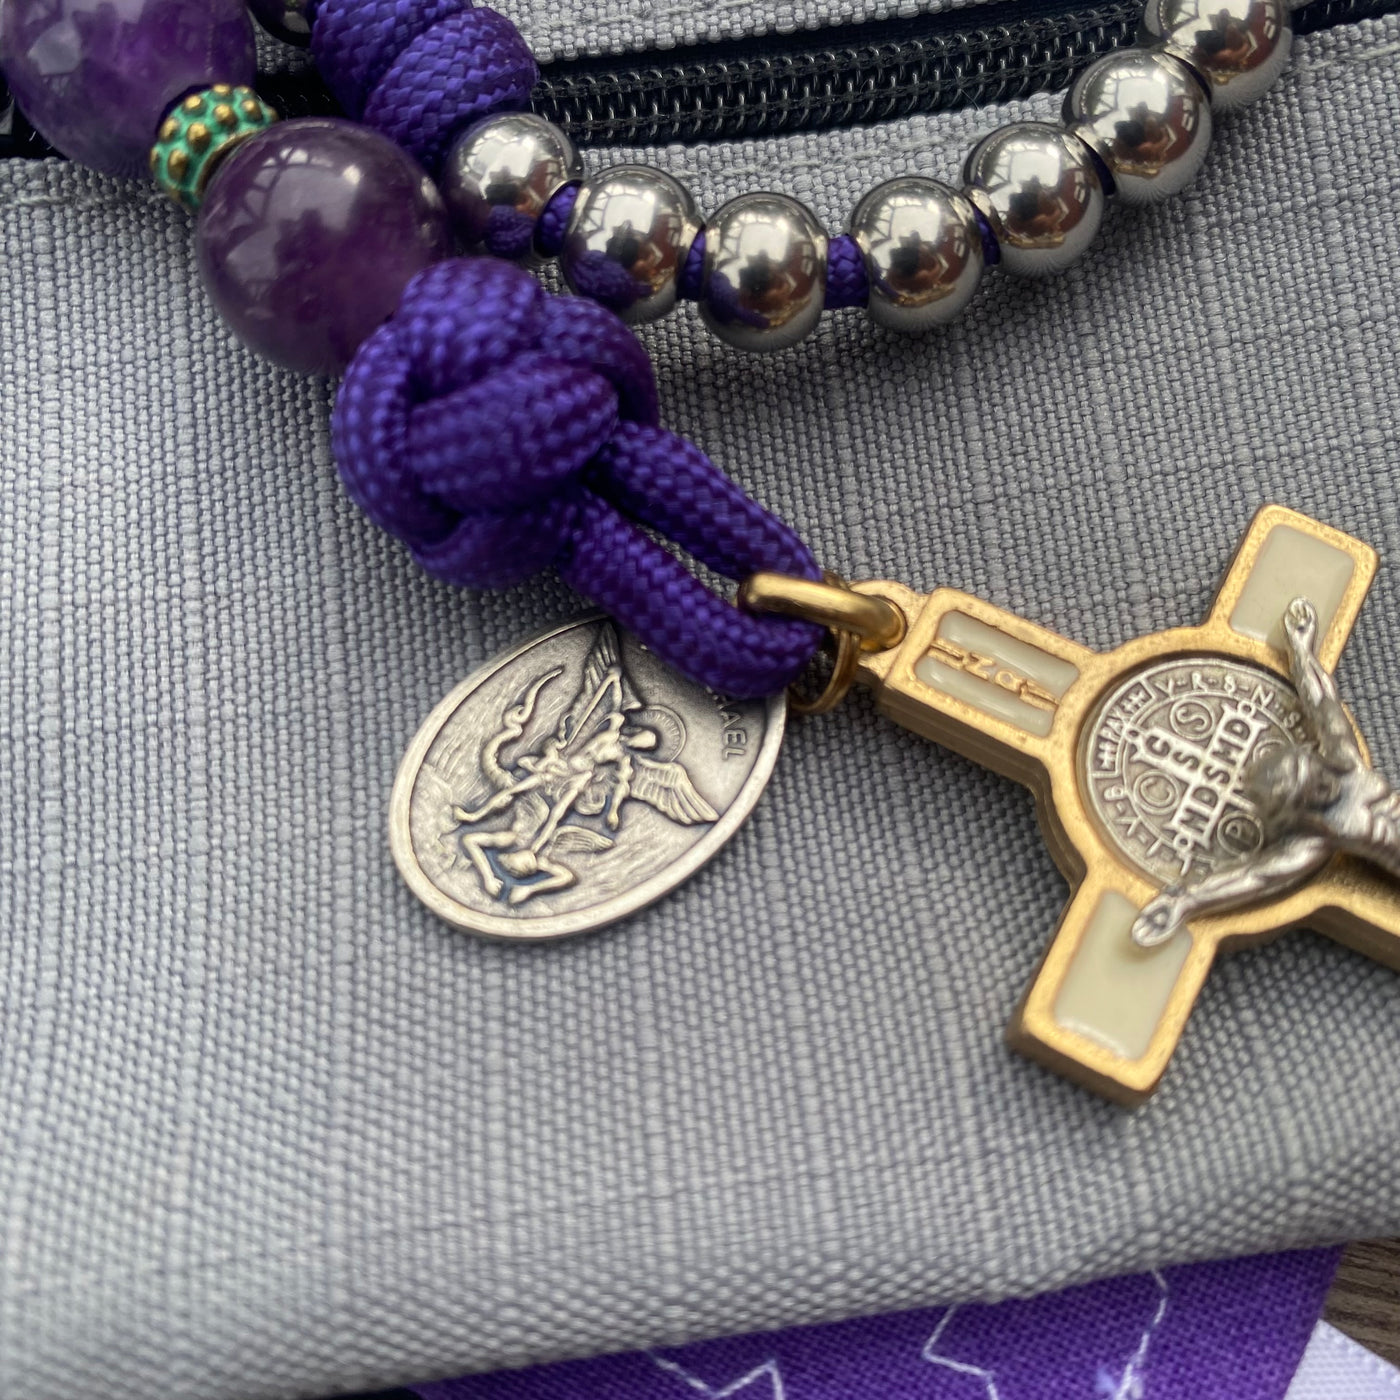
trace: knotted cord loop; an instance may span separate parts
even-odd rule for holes
[[[495,112],[526,109],[539,70],[524,38],[510,21],[490,8],[472,6],[471,0],[319,0],[312,32],[312,52],[324,80],[346,111],[409,150],[435,176],[454,137],[470,123]]]
[[[604,608],[671,665],[717,692],[740,697],[777,693],[798,675],[821,643],[821,629],[804,621],[745,613],[713,593],[639,525],[657,531],[709,568],[736,580],[764,570],[817,580],[817,562],[793,532],[739,489],[693,444],[660,427],[652,365],[638,340],[610,311],[582,298],[551,296],[528,273],[503,262],[481,258],[449,260],[424,270],[409,285],[394,316],[362,345],[341,386],[332,421],[334,451],[346,489],[376,523],[405,541],[420,564],[438,579],[473,587],[506,587],[551,564],[577,590]]]

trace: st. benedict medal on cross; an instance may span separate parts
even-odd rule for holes
[[[753,574],[740,592],[746,608],[795,614],[829,626],[839,641],[832,683],[809,711],[823,709],[857,679],[874,688],[879,708],[898,722],[1030,787],[1048,844],[1072,891],[1052,941],[1008,1031],[1014,1048],[1118,1101],[1135,1105],[1157,1088],[1218,950],[1260,942],[1302,923],[1400,968],[1400,800],[1376,772],[1330,678],[1376,572],[1376,553],[1360,541],[1280,506],[1265,506],[1251,523],[1204,622],[1148,635],[1101,654],[965,593],[945,588],[923,596],[896,582],[820,583],[773,574]],[[402,764],[390,821],[395,855],[411,887],[445,919],[474,932],[514,939],[546,939],[599,928],[658,898],[709,859],[743,822],[771,773],[783,730],[783,698],[735,704],[687,681],[606,620],[594,617],[551,630],[468,679],[429,718]]]
[[[1039,970],[1007,1033],[1014,1048],[1120,1102],[1138,1104],[1157,1088],[1218,950],[1262,942],[1303,923],[1377,959],[1400,968],[1400,888],[1376,863],[1400,873],[1390,788],[1367,768],[1368,755],[1337,701],[1330,679],[1376,571],[1376,553],[1362,542],[1289,510],[1269,505],[1251,523],[1203,624],[1155,633],[1101,654],[964,593],[944,588],[926,596],[886,581],[853,585],[898,607],[908,624],[899,646],[863,654],[859,674],[875,690],[879,708],[901,724],[1027,785],[1035,795],[1042,831],[1072,891]],[[1311,752],[1331,724],[1340,774],[1350,762],[1362,800],[1326,786],[1320,764],[1313,822],[1279,837],[1250,784],[1271,755]],[[1290,642],[1295,659],[1311,657],[1301,697],[1288,675]]]

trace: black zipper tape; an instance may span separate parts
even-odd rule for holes
[[[930,16],[674,50],[642,64],[636,54],[549,64],[535,95],[535,110],[568,130],[583,145],[645,145],[726,140],[878,122],[909,115],[984,106],[1067,87],[1077,73],[1097,57],[1135,41],[1142,0],[1114,0],[1072,8],[1029,5],[1020,1]],[[1295,31],[1304,34],[1400,10],[1400,0],[1314,0],[1294,14]]]
[[[884,121],[909,115],[979,107],[1065,88],[1079,70],[1104,53],[1134,42],[1142,0],[1112,0],[1071,7],[1015,1],[932,15],[688,47],[659,53],[594,57],[544,64],[533,107],[585,146],[638,145],[729,140]],[[285,117],[336,113],[335,103],[312,72],[267,76],[258,83],[263,96]],[[1295,30],[1303,34],[1400,11],[1400,0],[1314,0],[1294,14]],[[0,156],[35,157],[54,154],[18,112],[0,84]]]

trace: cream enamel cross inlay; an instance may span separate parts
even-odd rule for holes
[[[1306,597],[1317,611],[1316,657],[1328,674],[1335,668],[1376,570],[1376,553],[1359,541],[1282,507],[1268,506],[1252,522],[1204,622],[1137,639],[1101,654],[968,595],[945,588],[925,597],[891,582],[854,585],[897,605],[908,623],[900,645],[861,657],[861,678],[874,687],[880,708],[899,723],[1027,785],[1035,795],[1042,831],[1072,891],[1046,955],[1008,1030],[1014,1048],[1122,1103],[1142,1102],[1161,1080],[1218,949],[1261,942],[1303,923],[1400,969],[1400,888],[1369,863],[1337,855],[1316,876],[1248,907],[1193,921],[1157,946],[1140,947],[1131,934],[1139,913],[1165,889],[1197,881],[1257,851],[1265,837],[1243,783],[1246,768],[1274,749],[1309,739],[1302,707],[1289,677],[1282,619],[1295,598]]]

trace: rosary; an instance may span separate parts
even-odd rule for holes
[[[1139,1104],[1159,1085],[1218,949],[1254,944],[1303,924],[1400,969],[1400,798],[1377,772],[1332,677],[1378,564],[1367,544],[1276,504],[1263,507],[1248,527],[1206,618],[1098,653],[968,594],[825,573],[802,541],[687,441],[661,428],[651,361],[630,329],[694,300],[709,330],[737,350],[778,351],[811,334],[824,312],[860,306],[882,327],[922,333],[958,317],[991,267],[1030,277],[1062,271],[1091,245],[1109,199],[1148,204],[1181,191],[1202,166],[1216,116],[1261,96],[1286,66],[1291,36],[1286,0],[1147,0],[1138,46],[1107,54],[1077,77],[1058,124],[1015,122],[979,142],[957,188],[918,176],[889,180],[858,201],[845,234],[832,238],[798,200],[767,191],[739,196],[706,219],[682,184],[651,167],[622,164],[588,177],[568,136],[528,110],[537,65],[512,23],[469,0],[254,0],[253,11],[280,38],[306,43],[348,119],[278,120],[256,92],[253,30],[240,0],[0,0],[0,66],[30,122],[68,156],[112,175],[149,174],[197,219],[197,262],[212,299],[243,342],[286,368],[343,376],[332,417],[333,450],[346,491],[435,578],[475,588],[508,587],[549,566],[601,610],[527,642],[462,683],[429,717],[408,749],[390,798],[390,846],[406,882],[431,909],[458,928],[501,938],[540,941],[603,927],[660,898],[714,856],[751,812],[772,773],[788,714],[829,711],[858,682],[896,722],[1026,785],[1071,897],[1007,1034],[1013,1048],[1119,1102]],[[574,296],[551,295],[530,272],[552,257]],[[734,602],[702,583],[682,556],[740,585]],[[818,693],[802,685],[820,650],[827,658]]]

